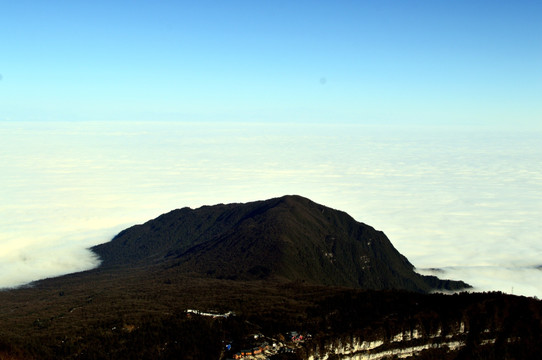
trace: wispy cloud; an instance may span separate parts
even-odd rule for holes
[[[2,275],[2,287],[15,287],[34,280],[61,275],[71,272],[83,271],[98,266],[100,262],[98,258],[91,252],[83,247],[80,243],[73,242],[59,246],[53,246],[50,244],[37,244],[33,241],[27,241],[27,245],[14,251],[8,250],[8,252],[0,257],[0,272]]]
[[[532,267],[514,266],[516,267],[498,266],[461,266],[457,267],[445,267],[437,271],[430,269],[418,269],[417,271],[422,274],[426,274],[435,275],[441,278],[462,279],[469,279],[469,282],[475,286],[470,291],[499,291],[527,296],[535,296],[539,297],[542,293],[542,282],[540,282],[542,275],[542,270]]]

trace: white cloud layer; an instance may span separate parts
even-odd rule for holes
[[[483,290],[498,290],[542,297],[542,271],[532,268],[542,263],[542,225],[539,220],[542,209],[542,135],[535,133],[449,129],[416,129],[354,126],[304,125],[191,124],[187,123],[126,122],[32,123],[0,122],[0,247],[0,287],[14,286],[42,278],[91,268],[99,262],[86,248],[106,241],[123,228],[179,207],[232,202],[243,202],[295,193],[349,213],[356,219],[384,231],[396,247],[419,268],[443,268],[446,276],[462,279]]]

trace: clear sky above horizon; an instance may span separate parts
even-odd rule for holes
[[[2,7],[0,62],[0,120],[131,120],[296,121],[376,123],[463,124],[540,128],[542,121],[542,1],[536,1],[292,1],[91,1],[39,1],[5,2]]]

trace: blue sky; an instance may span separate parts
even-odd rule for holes
[[[0,120],[177,120],[390,123],[444,124],[539,127],[542,119],[542,2],[536,1],[196,1],[52,1],[22,1],[5,3],[2,7],[0,65]]]

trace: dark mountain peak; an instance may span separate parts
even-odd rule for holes
[[[287,209],[290,211],[295,211],[300,210],[305,211],[318,211],[322,212],[326,209],[331,209],[324,206],[316,203],[309,199],[298,195],[286,195],[281,197],[265,201],[263,202],[268,204],[273,207],[277,207],[283,209]]]
[[[404,289],[426,292],[436,289],[459,289],[469,286],[461,282],[440,280],[435,277],[422,276],[414,272],[413,265],[395,249],[384,233],[357,221],[344,212],[332,209],[297,195],[289,195],[262,201],[204,206],[196,209],[184,208],[171,211],[143,224],[134,226],[119,233],[111,242],[92,248],[103,260],[102,267],[119,266],[133,266],[160,267],[169,271],[194,272],[214,277],[240,280],[261,278],[373,289]]]
[[[303,197],[299,195],[284,195],[284,196],[277,198],[268,200],[269,202],[276,201],[277,206],[286,206],[290,207],[299,206],[318,205],[317,204],[307,198]]]

